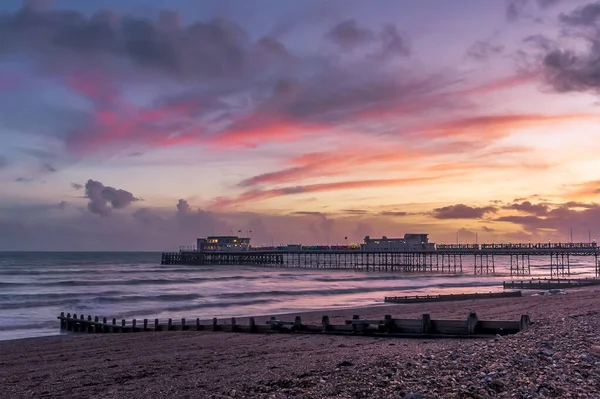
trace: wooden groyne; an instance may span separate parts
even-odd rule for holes
[[[502,292],[476,293],[449,294],[404,296],[385,297],[383,302],[401,304],[430,302],[451,301],[457,301],[475,299],[489,299],[498,298],[517,297],[521,297],[522,295],[521,291],[506,291]]]
[[[522,281],[503,281],[503,289],[514,289],[541,290],[556,289],[577,288],[589,286],[600,285],[600,279],[582,278],[584,279],[534,279]]]
[[[140,323],[135,319],[130,321],[122,320],[118,323],[114,317],[110,322],[105,318],[71,314],[62,312],[58,318],[60,322],[60,330],[83,333],[127,333],[173,331],[219,331],[249,333],[301,333],[347,335],[363,335],[387,337],[426,338],[470,338],[512,334],[516,333],[532,324],[529,315],[522,315],[519,321],[480,321],[475,313],[469,313],[465,320],[432,320],[429,314],[423,314],[421,319],[396,319],[387,314],[383,319],[362,319],[356,314],[342,325],[331,324],[328,316],[323,316],[321,325],[308,325],[303,323],[300,316],[296,316],[294,321],[285,321],[272,317],[264,324],[256,323],[255,317],[249,317],[247,325],[238,323],[234,317],[228,320],[214,318],[210,324],[203,324],[198,317],[191,322],[184,318],[174,322],[171,318],[165,323],[155,319],[151,321],[144,319]]]

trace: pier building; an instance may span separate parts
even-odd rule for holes
[[[364,237],[364,244],[360,245],[363,251],[374,252],[389,252],[398,251],[402,252],[407,251],[431,251],[435,250],[435,244],[429,242],[428,234],[418,234],[406,233],[403,238],[389,238],[386,236],[382,236],[382,238],[372,238],[369,236]]]
[[[197,245],[196,247],[198,252],[228,252],[247,251],[250,247],[250,237],[226,236],[210,236],[206,238],[197,238]]]

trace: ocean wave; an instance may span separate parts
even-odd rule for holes
[[[164,274],[171,273],[175,274],[180,273],[195,273],[199,271],[199,268],[168,269],[157,267],[158,268],[134,269],[136,268],[126,269],[98,269],[94,268],[72,269],[56,269],[34,270],[24,270],[20,268],[14,270],[0,269],[0,276],[39,276],[68,275],[78,274],[88,275],[105,274],[108,272],[116,274],[138,274],[151,273]]]
[[[359,276],[340,277],[336,276],[319,276],[311,279],[312,281],[321,282],[352,282],[385,281],[389,280],[398,281],[399,277],[403,277],[407,276],[399,273],[393,275],[387,274],[378,275],[368,274],[365,271],[365,275]],[[442,278],[446,279],[459,278],[464,278],[465,274],[434,274],[429,271],[427,275],[421,274],[411,273],[411,276],[419,276],[416,278],[427,279]]]
[[[155,301],[166,302],[173,301],[173,302],[199,299],[204,297],[203,295],[191,293],[186,294],[164,294],[151,296],[141,295],[131,295],[116,297],[107,297],[103,296],[97,297],[90,299],[90,302],[105,303],[137,302],[151,301]]]
[[[34,300],[43,301],[57,299],[64,299],[84,297],[89,297],[89,293],[85,292],[66,293],[58,292],[51,293],[31,294],[0,294],[0,302],[11,301],[36,301]],[[125,295],[128,293],[124,291],[111,290],[113,291],[101,291],[93,293],[96,295],[111,296]]]
[[[272,278],[272,276],[241,276],[236,276],[197,277],[191,278],[164,278],[160,279],[156,278],[144,279],[98,280],[66,280],[39,282],[0,283],[1,288],[3,283],[8,287],[28,286],[31,287],[67,287],[90,286],[116,286],[139,285],[159,285],[182,284],[199,283],[203,282],[220,281],[253,280],[262,280]]]
[[[205,309],[213,309],[220,308],[224,309],[228,308],[237,307],[242,308],[247,306],[269,304],[277,301],[273,299],[257,299],[253,300],[240,302],[218,302],[200,303],[176,306],[170,306],[159,308],[151,308],[132,311],[122,312],[119,313],[117,318],[136,316],[153,315],[163,312],[178,312]]]
[[[89,297],[87,294],[81,293],[75,297],[50,300],[41,298],[40,299],[24,301],[0,301],[0,310],[7,310],[48,307],[68,307],[69,309],[86,310],[95,308],[100,304],[114,304],[125,303],[148,302],[171,302],[195,300],[204,297],[199,294],[165,294],[152,296],[140,295],[106,296]]]
[[[32,322],[25,324],[0,324],[0,331],[7,331],[28,330],[47,329],[52,328],[56,328],[58,334],[60,325],[58,320],[47,320],[45,321],[36,322]]]
[[[224,298],[246,298],[270,296],[275,297],[298,296],[329,296],[368,293],[403,291],[416,291],[434,288],[465,287],[485,287],[500,286],[501,282],[497,281],[477,282],[470,281],[459,283],[442,283],[427,285],[393,286],[338,288],[328,288],[305,290],[285,291],[281,290],[261,291],[254,291],[218,294],[217,297]]]

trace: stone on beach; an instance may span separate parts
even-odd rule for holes
[[[328,312],[332,320],[342,320],[356,314],[366,317],[380,317],[384,314],[414,317],[427,311],[437,318],[453,318],[468,311],[477,312],[483,319],[516,320],[521,313],[530,313],[534,325],[515,335],[483,340],[382,339],[354,336],[241,334],[201,332],[175,332],[136,334],[78,335],[0,342],[0,384],[3,388],[3,398],[62,397],[105,397],[144,398],[148,396],[226,398],[571,398],[596,398],[600,389],[600,347],[597,343],[597,333],[600,329],[600,302],[595,291],[571,292],[568,296],[554,295],[453,303],[399,305]],[[302,320],[318,321],[324,312],[302,313]]]

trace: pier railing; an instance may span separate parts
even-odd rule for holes
[[[431,319],[430,314],[423,314],[421,319],[397,319],[388,314],[382,319],[361,319],[359,315],[354,315],[351,320],[347,320],[341,325],[331,324],[328,316],[323,316],[320,325],[304,324],[300,316],[296,316],[293,321],[280,320],[273,316],[263,324],[257,323],[255,317],[248,318],[248,324],[241,325],[234,317],[229,320],[213,318],[212,323],[206,325],[198,318],[191,322],[184,318],[174,322],[171,318],[165,323],[155,319],[151,321],[144,319],[140,323],[135,319],[130,321],[122,320],[119,324],[115,318],[109,323],[106,317],[101,318],[67,313],[62,312],[58,318],[61,330],[65,331],[85,333],[127,333],[181,331],[220,331],[248,333],[286,333],[303,333],[345,335],[349,334],[388,337],[432,338],[438,337],[465,338],[487,337],[499,334],[503,335],[516,333],[532,324],[529,315],[522,315],[519,321],[480,321],[475,313],[469,313],[466,319],[456,320]]]

